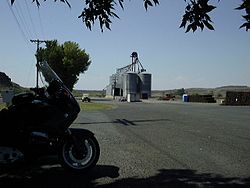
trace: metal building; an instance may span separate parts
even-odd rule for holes
[[[132,58],[132,63],[124,67],[120,68],[117,69],[115,74],[111,75],[110,77],[109,84],[106,88],[106,97],[120,98],[124,98],[129,102],[140,101],[140,99],[147,99],[152,96],[151,95],[151,90],[152,76],[150,73],[146,73],[146,68],[145,70],[139,60],[137,52],[133,52],[130,57]]]
[[[152,77],[150,73],[143,72],[139,74],[138,74],[140,78],[141,84],[141,98],[143,99],[147,99],[151,97],[151,84],[152,80],[151,76]]]
[[[139,101],[140,99],[140,80],[137,73],[135,72],[128,72],[123,74],[123,87],[124,95],[122,96],[125,96],[128,102]]]

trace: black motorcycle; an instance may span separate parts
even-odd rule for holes
[[[31,88],[31,92],[17,95],[13,97],[11,105],[7,108],[0,111],[0,163],[7,164],[22,160],[33,160],[44,155],[57,154],[61,165],[66,168],[78,172],[85,172],[95,166],[99,158],[100,152],[99,144],[91,131],[79,128],[69,128],[81,110],[78,103],[69,90],[46,62],[40,62],[38,65],[38,69],[40,73],[41,81],[46,85],[41,88]]]

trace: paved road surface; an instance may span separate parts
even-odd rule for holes
[[[80,175],[70,174],[66,172],[51,160],[51,164],[47,165],[42,163],[31,167],[23,167],[17,172],[12,171],[13,177],[7,176],[0,178],[0,182],[10,184],[10,179],[13,184],[18,183],[21,185],[34,185],[42,187],[50,187],[54,186],[61,187],[177,187],[250,187],[250,107],[239,107],[219,106],[214,104],[160,103],[115,103],[116,107],[114,110],[82,112],[81,113],[73,126],[86,128],[92,130],[96,135],[101,147],[101,155],[97,166],[92,172],[87,175]]]

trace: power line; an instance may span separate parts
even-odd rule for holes
[[[27,40],[27,38],[21,26],[21,25],[18,20],[13,10],[12,9],[12,8],[8,2],[8,0],[6,0],[8,6],[17,24],[19,29],[20,30],[22,35],[25,40]]]
[[[28,13],[29,19],[31,23],[33,30],[35,34],[36,38],[38,38],[38,37],[35,25],[34,24],[33,20],[31,16],[29,7],[27,3],[27,0],[25,0],[25,6]]]
[[[28,43],[29,39],[26,37],[25,33],[22,28],[20,23],[17,18],[11,6],[8,1],[9,0],[6,0],[6,2],[12,14],[19,29],[23,38],[27,45],[30,50],[32,51],[30,47],[31,47],[30,43]]]
[[[38,34],[33,20],[31,15],[30,8],[26,0],[25,1],[25,5],[21,6],[18,1],[12,6],[11,5],[9,2],[9,0],[6,0],[6,2],[14,18],[19,30],[21,33],[22,37],[27,45],[27,46],[32,53],[33,55],[34,53],[34,52],[31,47],[31,45],[28,41],[32,42],[37,44],[37,50],[35,51],[38,51],[40,43],[48,42],[44,40],[38,40],[40,39],[34,40],[29,40],[29,38],[33,38],[34,36],[37,38],[38,38]],[[40,24],[41,32],[42,35],[45,36],[41,19],[41,16],[38,7],[38,15],[37,17],[39,21],[37,22]],[[38,69],[36,78],[37,77],[36,85],[38,88]],[[38,60],[37,59],[37,63],[36,66],[38,64]],[[25,6],[26,9],[24,10],[24,6]]]
[[[44,31],[42,22],[40,13],[40,9],[38,7],[38,14],[39,22],[42,34],[43,39],[45,35],[44,36]]]
[[[18,1],[13,5],[11,6],[14,7],[15,11],[17,15],[17,17],[18,17],[22,27],[28,36],[29,39],[30,37],[31,39],[32,35],[30,31],[30,29],[27,23],[21,7],[19,3],[19,1]]]

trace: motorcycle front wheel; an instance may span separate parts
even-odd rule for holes
[[[99,158],[100,152],[100,148],[98,143],[95,137],[93,136],[86,136],[86,135],[82,137],[76,137],[77,140],[73,141],[72,139],[67,139],[62,145],[61,150],[59,153],[59,158],[62,166],[65,168],[75,172],[82,172],[82,173],[86,172],[95,166]],[[77,146],[76,144],[77,141]]]

